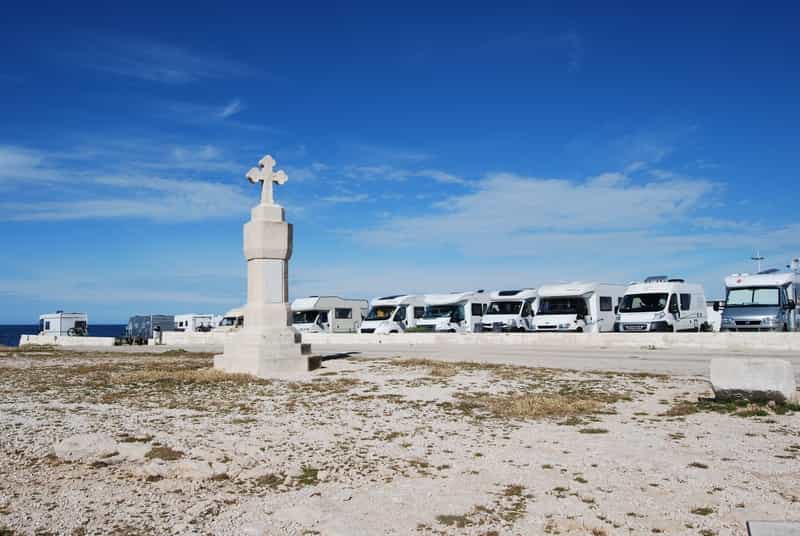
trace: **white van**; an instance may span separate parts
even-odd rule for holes
[[[682,279],[671,279],[666,276],[648,277],[643,283],[634,283],[627,288],[616,317],[615,330],[621,332],[674,331],[710,331],[711,327],[708,321],[707,305],[703,287],[695,284],[688,284]]]
[[[613,331],[615,319],[615,308],[621,300],[627,285],[584,282],[569,283],[543,286],[538,289],[538,302],[534,325],[535,331],[550,332],[563,332],[567,331],[596,333]]]
[[[443,294],[433,294],[425,296],[425,310],[422,318],[417,320],[415,331],[458,332],[469,332],[480,331],[482,327],[482,318],[485,308],[489,301],[489,295],[482,290],[457,293]]]
[[[797,311],[800,300],[800,275],[797,271],[798,262],[794,259],[791,266],[796,268],[788,272],[774,269],[765,270],[756,274],[735,274],[725,278],[726,294],[725,306],[721,316],[721,331],[795,331],[799,329]]]
[[[520,290],[499,290],[490,294],[491,299],[485,311],[482,322],[483,331],[532,331],[536,305],[537,291],[533,289],[522,289]]]
[[[243,328],[244,324],[244,311],[245,305],[227,311],[217,325],[212,330],[212,332],[220,332],[225,333],[237,331]]]
[[[344,299],[333,296],[311,296],[311,297],[295,299],[291,304],[292,314],[292,326],[300,332],[356,333],[368,308],[368,302],[364,299]]]
[[[379,297],[372,300],[370,309],[366,317],[362,322],[360,328],[360,333],[373,333],[378,334],[403,333],[406,329],[415,327],[418,319],[423,316],[425,308],[424,296],[418,295],[392,295],[394,296]]]

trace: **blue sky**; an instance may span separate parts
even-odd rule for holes
[[[798,8],[789,3],[680,4],[635,10],[621,4],[563,3],[534,6],[403,3],[246,5],[229,2],[184,7],[79,3],[5,6],[0,29],[0,323],[33,322],[40,313],[61,308],[88,312],[93,323],[125,321],[130,314],[153,312],[221,312],[245,300],[245,263],[241,251],[241,227],[259,193],[243,176],[267,152],[290,177],[275,193],[296,228],[290,275],[291,295],[329,294],[363,298],[387,293],[509,288],[573,279],[627,282],[662,272],[705,284],[708,297],[721,296],[723,275],[753,269],[749,257],[759,249],[770,266],[782,266],[800,252],[796,219],[800,105]]]

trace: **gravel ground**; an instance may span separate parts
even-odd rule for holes
[[[720,405],[704,400],[712,394],[706,380],[693,376],[539,368],[494,364],[438,362],[419,359],[353,357],[328,360],[304,382],[270,382],[239,375],[224,375],[210,369],[212,355],[175,352],[151,354],[2,349],[0,353],[0,534],[574,534],[744,534],[747,519],[800,520],[800,429],[798,408]]]

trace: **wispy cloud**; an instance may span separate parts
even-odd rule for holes
[[[326,196],[319,198],[324,202],[336,204],[350,204],[357,203],[365,201],[370,198],[368,194],[360,193],[362,194],[342,194]]]
[[[431,169],[427,169],[418,172],[417,175],[424,177],[428,177],[439,183],[450,184],[467,184],[466,180],[458,176],[441,170]]]
[[[178,222],[203,220],[244,215],[255,199],[245,194],[242,188],[225,184],[192,180],[178,180],[155,177],[123,176],[96,177],[93,184],[106,187],[108,191],[103,194],[97,193],[91,198],[30,202],[0,202],[0,220],[13,221],[52,221],[132,218],[164,222]]]
[[[73,59],[91,68],[123,76],[168,84],[183,84],[202,80],[229,77],[242,77],[253,73],[252,69],[245,64],[210,53],[181,47],[173,44],[137,38],[110,36],[101,36],[84,42],[79,47],[69,52]]]
[[[243,103],[238,99],[234,99],[226,105],[223,108],[219,113],[219,118],[226,119],[238,113],[244,109]]]

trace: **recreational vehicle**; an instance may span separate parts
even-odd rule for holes
[[[242,328],[244,324],[244,305],[230,310],[226,312],[216,326],[211,330],[214,332],[221,332],[226,333],[236,331]]]
[[[483,331],[532,331],[536,302],[537,293],[535,289],[523,289],[521,290],[501,290],[491,293],[491,299],[485,311],[482,321]]]
[[[725,278],[726,294],[725,306],[721,316],[721,331],[798,331],[797,304],[800,297],[800,274],[795,271],[780,271],[772,269],[754,274],[735,274]]]
[[[330,296],[311,296],[311,297],[295,299],[291,304],[292,314],[292,324],[295,329],[301,332],[356,333],[368,308],[368,300],[352,299],[346,299]]]
[[[472,332],[481,330],[484,310],[489,301],[489,295],[482,290],[457,293],[425,295],[425,310],[422,318],[418,319],[415,331],[458,332]]]
[[[534,325],[535,331],[550,332],[608,332],[614,330],[615,310],[626,289],[626,285],[583,282],[569,283],[543,286],[538,289],[538,302]]]
[[[62,311],[57,311],[56,313],[52,313],[40,315],[39,320],[39,335],[79,336],[88,336],[88,315],[85,313],[66,313]]]
[[[209,314],[181,314],[174,317],[175,329],[176,331],[189,332],[208,332],[214,327],[213,320],[213,315]]]
[[[415,327],[418,319],[423,316],[425,308],[424,296],[414,295],[396,295],[392,296],[379,297],[372,300],[369,312],[360,327],[360,333],[373,333],[378,334],[403,333],[406,329]]]
[[[688,331],[710,331],[711,327],[708,321],[707,305],[703,287],[696,284],[688,284],[682,279],[671,279],[666,276],[648,277],[643,283],[634,283],[628,287],[619,306],[614,331],[625,332],[636,332],[659,331],[663,332]]]

